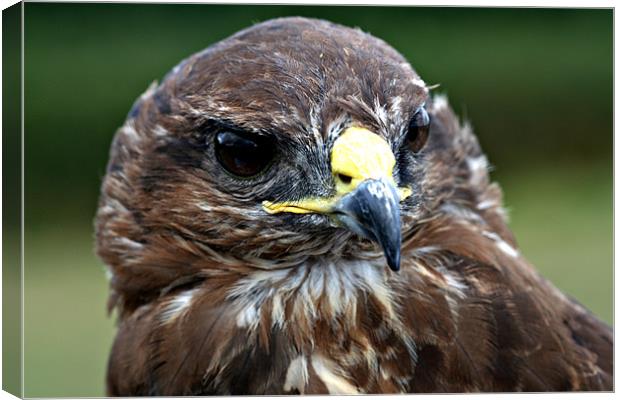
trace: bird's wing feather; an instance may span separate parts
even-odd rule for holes
[[[443,386],[453,390],[514,391],[610,390],[612,375],[612,337],[610,328],[568,298],[543,278],[518,254],[506,254],[496,240],[482,235],[476,226],[457,221],[436,220],[411,238],[411,243],[436,244],[446,254],[439,259],[446,276],[450,275],[461,286],[462,298],[457,300],[454,335],[438,334],[441,340],[438,349],[440,355],[429,353],[422,347],[416,369],[422,370],[429,366],[436,366],[432,373],[435,386],[426,388],[435,390]],[[413,378],[414,387],[422,389],[416,381],[418,376],[422,377],[422,384],[430,372],[426,370]],[[432,361],[442,355],[443,363]],[[424,358],[430,354],[431,362]]]

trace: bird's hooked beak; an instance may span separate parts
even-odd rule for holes
[[[395,158],[389,145],[383,138],[365,128],[351,127],[345,130],[334,143],[331,153],[331,167],[336,185],[336,194],[328,198],[310,198],[297,201],[275,203],[264,200],[263,209],[272,214],[283,212],[302,213],[318,213],[330,215],[337,224],[345,227],[357,234],[379,243],[382,247],[389,267],[394,271],[398,271],[400,266],[401,227],[399,202],[411,195],[410,188],[397,188],[392,175],[395,162]]]

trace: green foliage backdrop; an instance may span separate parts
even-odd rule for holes
[[[113,319],[105,315],[107,283],[101,262],[93,255],[92,221],[112,135],[122,123],[134,99],[154,80],[159,79],[181,59],[247,26],[276,16],[299,15],[321,18],[360,28],[386,40],[407,57],[426,82],[442,84],[436,91],[446,93],[459,114],[471,121],[495,169],[492,176],[502,184],[513,227],[524,254],[555,283],[610,323],[612,315],[612,48],[613,16],[611,10],[365,7],[165,5],[25,3],[25,163],[26,167],[25,306],[25,383],[27,396],[103,396],[105,364],[113,333]]]

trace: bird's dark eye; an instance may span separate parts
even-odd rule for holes
[[[251,177],[261,172],[266,168],[273,158],[275,153],[274,148],[274,144],[268,138],[229,131],[218,132],[215,138],[215,152],[218,162],[229,172],[237,176],[244,177]]]
[[[430,117],[424,107],[422,105],[416,112],[410,122],[406,140],[410,148],[414,152],[418,152],[422,149],[428,138],[430,125]]]

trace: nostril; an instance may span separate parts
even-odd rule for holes
[[[352,177],[341,173],[338,174],[338,179],[345,184],[350,184],[352,180]]]

